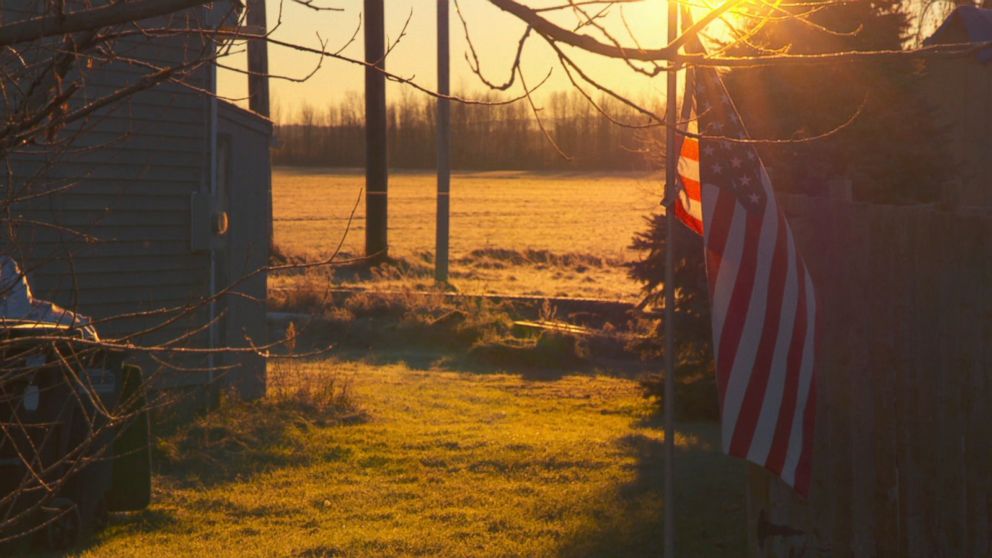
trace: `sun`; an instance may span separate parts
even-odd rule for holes
[[[701,39],[708,52],[714,54],[734,46],[749,44],[751,38],[766,25],[775,20],[771,16],[779,7],[781,0],[773,2],[763,2],[759,8],[755,2],[745,1],[734,7],[707,24],[701,34]],[[701,0],[689,0],[682,3],[690,8],[692,22],[700,22],[716,9],[722,6],[725,2]],[[689,23],[684,21],[682,25],[684,29]]]

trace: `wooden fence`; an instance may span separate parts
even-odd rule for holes
[[[816,284],[823,337],[817,358],[818,406],[813,481],[809,502],[802,502],[777,480],[755,466],[748,473],[749,546],[751,556],[960,557],[992,556],[992,266],[992,218],[987,214],[943,211],[932,207],[871,206],[820,198],[791,198],[782,200]]]

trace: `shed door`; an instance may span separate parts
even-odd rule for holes
[[[266,276],[260,269],[267,265],[269,250],[268,198],[270,194],[269,137],[255,130],[242,126],[233,118],[221,118],[219,122],[216,209],[226,214],[228,219],[225,240],[215,247],[215,270],[218,290],[231,287],[232,291],[218,300],[219,329],[218,340],[224,347],[241,348],[264,345],[268,340],[265,315],[266,289]],[[245,398],[255,398],[264,394],[265,361],[253,353],[232,353],[223,358],[223,364],[236,366],[226,373],[230,384]]]

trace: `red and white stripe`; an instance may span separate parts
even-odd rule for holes
[[[687,202],[678,216],[691,228],[702,233],[711,302],[712,326],[724,451],[765,467],[805,496],[809,492],[815,408],[814,362],[816,339],[816,300],[813,284],[787,221],[777,203],[768,175],[750,144],[729,144],[704,136],[701,140],[685,139],[679,169]],[[736,172],[750,171],[759,177],[765,203],[745,208],[727,165],[719,165],[732,153]],[[718,77],[713,74],[707,91],[713,96],[715,89],[723,93],[723,107],[701,117],[701,128],[712,129],[706,117],[722,119],[713,129],[744,132],[735,111]],[[693,180],[700,185],[701,218],[693,220]],[[717,106],[720,101],[712,98],[706,106]],[[740,153],[747,155],[742,166]]]
[[[698,139],[694,137],[683,137],[677,171],[679,186],[678,197],[675,206],[675,214],[685,225],[699,234],[703,234],[703,219],[700,176],[699,157],[700,152]],[[686,126],[690,133],[696,133],[698,126],[694,114]]]
[[[815,349],[815,321],[816,307],[813,286],[804,263],[796,250],[792,233],[777,207],[770,207],[761,215],[751,215],[739,207],[734,196],[722,193],[712,186],[703,185],[702,196],[706,227],[705,248],[712,306],[712,323],[721,413],[723,448],[725,452],[764,466],[802,493],[807,494],[810,479],[809,458],[813,433],[813,365]]]

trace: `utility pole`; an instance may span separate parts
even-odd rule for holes
[[[373,67],[365,67],[366,132],[366,257],[382,260],[388,256],[387,169],[387,133],[385,77],[381,70],[385,69],[385,47],[384,0],[364,0],[364,21],[365,61]]]
[[[673,69],[667,73],[666,107],[666,180],[664,200],[666,207],[666,235],[664,300],[665,308],[664,317],[665,359],[664,414],[665,444],[664,497],[664,558],[675,558],[675,506],[674,483],[675,433],[675,374],[677,366],[674,344],[675,325],[674,262],[676,219],[674,208],[677,194],[676,175],[678,156],[676,152],[677,72]],[[674,0],[668,0],[668,44],[672,43],[678,36],[679,3]]]
[[[247,50],[249,102],[249,108],[254,112],[266,117],[270,116],[269,78],[267,41],[262,39],[248,40]],[[248,0],[247,5],[246,23],[251,34],[264,37],[267,32],[266,5],[265,0]]]
[[[247,49],[248,88],[250,110],[267,118],[271,116],[268,52],[268,41],[262,38],[248,40]],[[267,31],[266,0],[247,0],[246,24],[250,34],[265,38]],[[272,218],[271,177],[266,177],[268,183],[267,194],[265,202],[267,237],[271,245],[272,237]]]
[[[439,284],[447,283],[449,262],[450,208],[450,100],[443,97],[450,94],[449,16],[449,0],[437,0],[437,51],[438,93],[442,96],[437,99],[437,198],[436,233],[435,278]]]

